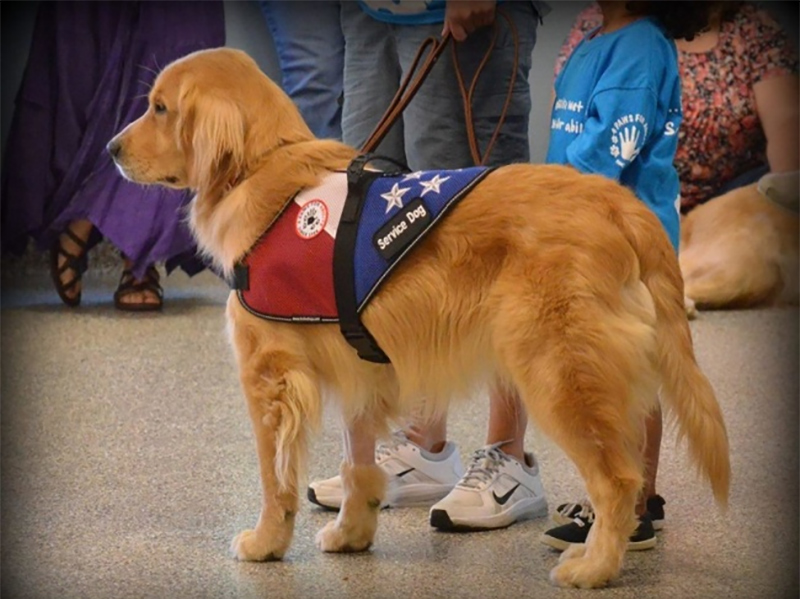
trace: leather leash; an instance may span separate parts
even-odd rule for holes
[[[503,10],[498,8],[496,12],[506,20],[512,35],[514,50],[513,66],[505,101],[493,134],[485,150],[485,154],[481,155],[474,127],[472,103],[475,89],[479,78],[489,60],[498,36],[497,18],[495,18],[491,42],[472,79],[469,88],[466,87],[459,63],[456,41],[451,44],[455,72],[464,107],[467,135],[471,154],[475,165],[485,165],[502,127],[512,98],[519,59],[519,48],[518,33],[511,19]],[[419,47],[411,66],[384,114],[361,149],[362,154],[372,152],[381,142],[419,89],[452,37],[448,31],[440,40],[434,37],[426,38]],[[417,73],[417,67],[424,53],[429,49],[427,57]]]

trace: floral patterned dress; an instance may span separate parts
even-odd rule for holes
[[[716,195],[721,186],[748,171],[766,164],[766,141],[757,110],[753,86],[761,80],[798,73],[798,60],[796,51],[771,15],[746,3],[737,12],[733,18],[723,23],[717,45],[707,52],[678,51],[682,84],[683,123],[679,132],[679,143],[674,162],[681,181],[682,208],[684,212]],[[556,75],[585,34],[601,24],[602,15],[598,6],[594,4],[579,14],[556,62]]]

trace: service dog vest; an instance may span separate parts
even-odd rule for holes
[[[236,265],[234,286],[241,304],[251,313],[269,320],[306,323],[340,323],[343,333],[365,359],[380,362],[389,361],[360,322],[359,315],[397,264],[446,214],[461,199],[493,169],[483,167],[447,170],[388,173],[363,170],[370,157],[359,157],[346,172],[330,172],[316,187],[302,190],[291,199],[250,250]],[[367,344],[360,346],[354,340],[366,336]]]

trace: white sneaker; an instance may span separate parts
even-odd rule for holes
[[[464,473],[464,468],[455,444],[448,441],[441,452],[433,453],[418,446],[409,440],[402,431],[394,432],[391,443],[378,445],[376,452],[376,463],[386,473],[388,484],[386,497],[381,507],[406,507],[416,505],[430,505],[449,493]],[[337,509],[341,507],[343,493],[341,477],[338,475],[329,479],[311,482],[307,491],[308,500],[323,507]]]
[[[506,527],[519,520],[547,515],[547,504],[537,465],[532,454],[525,453],[525,465],[498,449],[503,443],[497,443],[476,451],[465,475],[448,495],[432,507],[430,513],[430,524],[440,530],[475,530],[501,528]]]

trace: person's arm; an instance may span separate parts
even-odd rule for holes
[[[588,108],[583,130],[567,147],[566,154],[568,163],[583,172],[601,174],[619,181],[624,169],[634,161],[653,132],[657,108],[657,102],[654,92],[644,88],[638,89],[612,89],[596,94]]]
[[[800,130],[800,94],[798,88],[800,81],[797,75],[786,75],[760,80],[753,87],[757,110],[767,142],[767,159],[771,172],[786,172],[800,169],[800,156],[798,134]]]
[[[450,32],[455,40],[460,42],[465,40],[468,36],[476,30],[492,24],[495,18],[496,0],[447,0],[446,5],[444,26],[442,35]]]
[[[784,172],[798,169],[798,58],[796,49],[781,27],[767,11],[745,4],[739,13],[740,18],[734,20],[735,34],[744,44],[741,62],[737,67],[749,74],[757,111],[767,143],[767,158],[771,172]]]

